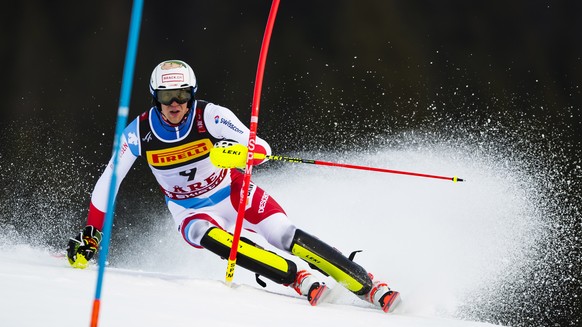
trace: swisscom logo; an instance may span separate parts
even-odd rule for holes
[[[214,118],[215,124],[219,124],[220,123],[225,125],[229,128],[236,132],[236,133],[243,134],[244,132],[229,120],[222,118],[220,118],[217,114]]]

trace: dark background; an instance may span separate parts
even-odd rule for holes
[[[543,177],[540,191],[553,199],[556,210],[547,218],[550,240],[541,247],[536,263],[540,268],[521,287],[507,286],[510,300],[486,303],[489,310],[466,314],[468,318],[518,326],[581,326],[582,289],[580,269],[582,219],[580,214],[582,46],[582,1],[288,1],[281,2],[272,38],[264,79],[259,132],[281,154],[303,150],[345,149],[388,142],[390,136],[410,130],[440,139],[467,138],[490,149],[505,148],[534,162],[526,168]],[[0,15],[0,54],[2,62],[0,125],[0,228],[38,245],[58,246],[84,223],[90,192],[110,154],[119,97],[131,7],[131,1],[7,1]],[[250,114],[257,60],[271,2],[253,1],[145,1],[129,120],[149,108],[148,82],[153,66],[165,59],[183,59],[192,66],[199,80],[199,97],[231,108],[244,121]],[[151,177],[141,180],[126,181],[133,194],[119,196],[117,214],[129,216],[117,228],[133,234],[127,225],[141,223],[134,218],[141,212],[167,214]],[[151,207],[131,200],[136,196],[147,200]]]

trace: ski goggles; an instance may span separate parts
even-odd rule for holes
[[[183,104],[191,100],[192,94],[190,88],[185,89],[159,90],[156,91],[156,99],[162,104],[167,105],[171,105],[174,101],[179,104]]]

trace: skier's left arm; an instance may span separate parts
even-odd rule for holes
[[[210,157],[211,161],[217,166],[221,168],[244,168],[246,164],[250,131],[230,109],[209,103],[205,110],[204,120],[209,132],[215,137],[224,141],[220,147],[215,147],[211,150]],[[258,165],[268,160],[266,156],[271,155],[271,148],[267,142],[257,135],[254,148],[255,158],[252,165]],[[257,155],[261,158],[257,159]]]

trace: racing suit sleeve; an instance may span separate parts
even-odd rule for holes
[[[87,225],[91,225],[102,231],[104,223],[105,215],[107,208],[108,196],[111,178],[113,173],[113,159],[112,157],[107,166],[97,182],[92,193],[87,221]],[[137,158],[138,154],[136,150],[132,150],[137,147],[127,141],[136,142],[132,135],[131,131],[135,129],[135,120],[125,130],[120,139],[120,148],[118,155],[115,192],[113,196],[116,196],[122,181]]]
[[[204,113],[204,122],[210,134],[218,139],[231,140],[235,141],[238,143],[248,146],[250,131],[230,109],[211,103],[206,106]],[[256,139],[254,152],[266,155],[266,156],[271,155],[271,149],[269,144],[261,138],[257,136]],[[255,159],[253,164],[256,165],[261,164],[269,159]]]

